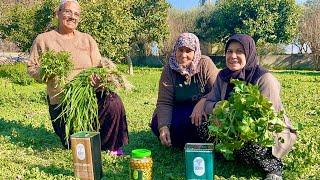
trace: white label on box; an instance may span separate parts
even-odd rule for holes
[[[80,160],[84,160],[85,158],[85,148],[83,144],[77,144],[76,147],[77,158]]]
[[[194,173],[195,175],[200,176],[204,175],[205,171],[205,162],[203,158],[201,157],[196,157],[193,161],[193,165]]]

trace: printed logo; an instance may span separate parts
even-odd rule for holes
[[[200,176],[204,175],[205,171],[205,162],[203,158],[201,157],[196,157],[193,161],[193,166],[194,174],[198,176]]]
[[[84,160],[85,158],[85,148],[83,144],[77,144],[76,147],[77,158],[80,160]]]

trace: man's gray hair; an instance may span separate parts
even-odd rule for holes
[[[78,1],[76,0],[61,0],[61,2],[60,2],[58,10],[60,11],[61,10],[64,8],[65,3],[69,2],[73,2],[79,5]]]

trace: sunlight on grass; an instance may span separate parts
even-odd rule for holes
[[[73,169],[71,151],[62,149],[59,139],[54,133],[49,119],[45,91],[45,85],[36,83],[27,86],[23,86],[11,83],[10,79],[0,77],[0,86],[0,179],[73,179]],[[127,114],[130,144],[124,148],[127,155],[122,157],[114,157],[102,151],[102,156],[104,179],[129,179],[129,153],[136,148],[146,148],[151,150],[154,163],[154,179],[185,179],[184,152],[176,149],[169,149],[162,146],[150,131],[149,124],[157,99],[158,83],[162,69],[156,68],[136,68],[133,76],[127,76],[128,80],[136,87],[132,92],[122,91],[119,94],[124,103]],[[315,179],[320,176],[319,169],[320,156],[319,149],[320,136],[318,132],[319,128],[320,110],[320,74],[315,72],[281,71],[274,73],[282,85],[282,99],[288,115],[294,123],[302,123],[304,128],[299,134],[299,138],[294,150],[285,158],[284,179]],[[215,159],[215,179],[263,179],[263,174],[255,169],[240,165],[232,161],[227,161],[218,156]],[[124,71],[125,65],[119,68]]]

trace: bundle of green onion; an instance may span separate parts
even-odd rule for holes
[[[56,81],[57,81],[59,86],[63,87],[66,81],[66,79],[69,74],[73,68],[73,65],[70,59],[71,56],[69,52],[64,51],[56,52],[52,50],[50,50],[45,52],[40,55],[39,60],[41,64],[40,71],[40,75],[43,81],[47,82],[50,77],[54,77]]]
[[[100,129],[100,125],[98,117],[98,106],[96,94],[96,89],[92,86],[91,81],[91,76],[94,74],[101,78],[101,85],[103,88],[104,93],[117,90],[119,88],[123,87],[123,79],[120,73],[114,70],[110,70],[103,68],[89,68],[91,69],[84,70],[71,81],[64,86],[62,94],[62,100],[61,102],[62,112],[58,118],[62,117],[65,119],[66,125],[65,134],[66,132],[66,140],[68,140],[71,132],[88,131],[97,131]]]

